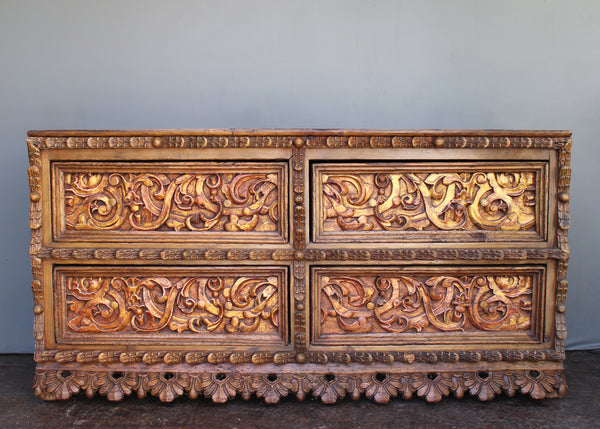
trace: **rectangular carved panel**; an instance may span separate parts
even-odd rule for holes
[[[545,208],[546,164],[539,162],[519,163],[449,163],[396,163],[343,164],[314,164],[314,178],[316,203],[314,207],[316,241],[385,241],[394,239],[406,241],[504,241],[544,239],[546,229]]]
[[[314,269],[312,275],[314,296],[318,301],[319,314],[314,314],[313,321],[317,343],[354,343],[403,344],[417,339],[426,342],[443,334],[444,340],[461,337],[497,338],[498,333],[531,341],[531,336],[540,331],[540,296],[544,280],[542,267],[389,267],[319,267]]]
[[[83,343],[105,339],[121,343],[133,343],[137,341],[165,342],[174,340],[186,342],[193,341],[198,344],[220,342],[227,344],[268,342],[282,344],[286,335],[287,282],[286,267],[166,267],[57,267],[55,271],[55,305],[57,309],[56,321],[58,337],[67,343]]]
[[[286,164],[280,163],[218,163],[204,162],[119,164],[121,163],[55,163],[54,168],[54,217],[55,239],[109,241],[164,239],[183,238],[196,241],[257,242],[284,242],[287,235],[287,221],[284,215],[287,198]]]

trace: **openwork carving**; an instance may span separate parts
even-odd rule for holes
[[[540,227],[538,220],[538,192],[541,164],[537,169],[508,167],[485,166],[478,170],[463,166],[458,170],[456,164],[425,167],[421,166],[361,164],[350,167],[326,164],[316,167],[317,187],[321,200],[320,233],[368,231],[534,231]]]
[[[219,167],[209,163],[205,165],[174,167],[170,165],[146,165],[137,168],[129,165],[118,168],[113,164],[108,168],[97,165],[86,166],[86,171],[81,171],[81,166],[60,164],[55,171],[62,181],[57,185],[64,189],[63,205],[64,223],[60,225],[62,231],[123,231],[145,233],[149,231],[236,232],[260,232],[284,234],[281,212],[284,204],[283,166],[259,168],[244,164],[234,167],[223,166]]]
[[[90,399],[97,392],[115,402],[135,391],[141,399],[148,394],[159,397],[162,402],[170,402],[186,393],[192,398],[203,396],[217,403],[224,403],[239,395],[248,400],[253,394],[269,403],[278,403],[281,398],[294,393],[300,401],[310,393],[324,403],[332,404],[348,395],[357,400],[363,393],[368,398],[378,403],[387,403],[391,398],[399,396],[408,400],[415,394],[429,402],[437,402],[452,392],[456,398],[462,398],[467,392],[482,401],[488,401],[503,392],[513,397],[517,392],[528,395],[535,399],[562,396],[567,392],[564,376],[561,372],[545,370],[475,371],[396,373],[346,373],[342,374],[320,373],[249,373],[227,372],[152,372],[148,373],[109,371],[74,371],[54,370],[35,370],[34,391],[37,396],[46,400],[65,400],[83,391]]]
[[[172,273],[168,277],[155,275],[92,275],[88,272],[78,272],[68,269],[60,269],[58,273],[59,283],[65,295],[64,308],[67,332],[84,333],[105,333],[118,332],[157,333],[162,331],[187,332],[198,334],[234,334],[255,333],[279,335],[280,308],[284,286],[281,268],[272,275],[236,269],[240,274],[229,275],[214,269],[199,275],[187,275]]]
[[[523,331],[531,328],[533,294],[538,281],[535,273],[511,274],[505,272],[493,274],[460,274],[452,275],[442,272],[433,276],[396,273],[374,274],[372,269],[362,272],[352,269],[339,270],[317,269],[315,281],[320,291],[320,318],[319,323],[322,335],[337,335],[347,333],[371,333],[438,332],[459,331],[464,332],[491,331]]]

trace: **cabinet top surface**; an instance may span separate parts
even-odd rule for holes
[[[531,136],[556,137],[570,137],[573,131],[565,130],[531,130],[465,129],[304,129],[300,128],[288,129],[254,129],[232,128],[222,128],[220,129],[128,129],[106,130],[32,130],[27,133],[30,137],[84,136],[140,136],[195,135],[199,136],[206,135],[222,135],[226,136],[245,135],[287,135],[310,136],[343,136],[378,135],[382,136],[391,135],[395,136],[402,135],[410,135],[435,136],[439,135],[450,136]]]

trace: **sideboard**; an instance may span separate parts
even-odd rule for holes
[[[28,132],[32,280],[36,370],[33,391],[44,400],[67,399],[80,392],[119,401],[128,394],[153,395],[167,402],[183,395],[211,398],[214,402],[255,395],[272,404],[288,395],[317,397],[330,404],[345,396],[369,398],[384,404],[392,397],[418,396],[433,402],[451,394],[489,400],[500,394],[527,394],[536,399],[561,396],[567,391],[563,372],[567,279],[571,132],[565,131],[487,130],[413,130],[207,129],[203,130],[66,130]]]

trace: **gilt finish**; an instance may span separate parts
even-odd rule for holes
[[[365,396],[379,403],[415,395],[433,402],[451,394],[459,398],[468,393],[484,401],[519,392],[538,399],[566,394],[563,368],[568,255],[569,203],[571,133],[567,131],[471,130],[275,130],[213,129],[181,130],[32,131],[28,134],[32,280],[36,371],[33,391],[45,400],[66,399],[81,392],[118,401],[135,392],[139,396],[154,395],[167,402],[183,395],[209,398],[216,402],[255,395],[272,404],[291,394],[302,400],[309,394],[330,404],[345,396]]]
[[[316,323],[323,335],[343,335],[338,341],[344,342],[351,339],[345,334],[378,333],[432,332],[525,331],[531,327],[534,294],[539,294],[540,273],[530,270],[508,271],[494,267],[457,271],[430,269],[425,276],[421,274],[425,269],[395,270],[389,267],[383,274],[380,267],[364,268],[347,267],[341,270],[319,269],[314,275],[315,296],[320,295],[320,319]]]
[[[208,237],[213,240],[234,239],[246,240],[269,239],[269,232],[275,232],[274,237],[283,240],[285,232],[281,212],[284,208],[285,182],[285,164],[276,164],[266,168],[248,164],[203,164],[199,175],[197,166],[190,164],[181,165],[156,163],[139,165],[123,164],[78,164],[54,164],[55,189],[53,193],[58,200],[56,205],[63,218],[58,219],[59,238],[63,236],[82,239],[89,236],[90,232],[103,231],[95,236],[98,241],[113,238],[117,240],[127,237],[150,237],[153,232],[166,231],[216,232]]]
[[[262,334],[254,340],[262,342],[275,338],[276,342],[282,343],[285,333],[279,329],[280,312],[285,315],[286,279],[285,269],[234,269],[230,267],[221,267],[169,270],[169,277],[164,275],[165,269],[148,267],[131,267],[115,270],[108,270],[103,267],[80,269],[62,267],[55,270],[55,285],[60,292],[56,295],[57,326],[64,327],[64,338],[78,338],[72,333],[119,334],[107,336],[113,342],[135,344],[141,334],[173,332],[196,334],[189,338],[206,337],[201,341],[209,342],[224,333],[228,344],[250,339],[253,334]],[[96,342],[105,336],[95,335]],[[282,328],[286,326],[284,318]]]
[[[386,231],[374,237],[391,239],[390,232],[395,232],[400,240],[403,232],[418,231],[405,240],[429,240],[432,234],[422,234],[423,231],[448,231],[465,233],[479,231],[531,231],[540,233],[539,208],[535,206],[544,202],[544,189],[541,185],[545,176],[542,163],[534,171],[529,164],[516,168],[508,164],[503,168],[496,163],[484,165],[471,172],[472,166],[448,163],[430,166],[398,164],[394,165],[369,164],[335,166],[330,164],[318,165],[315,170],[317,176],[315,190],[319,203],[315,206],[322,209],[322,214],[315,213],[315,218],[320,220],[318,231],[326,236],[346,240],[354,235],[348,232],[363,232],[359,239],[370,240],[376,231]],[[478,236],[472,233],[462,240],[476,240]],[[505,239],[515,240],[519,235],[505,234]],[[478,237],[494,239],[492,233]],[[456,240],[461,237],[448,238]]]

